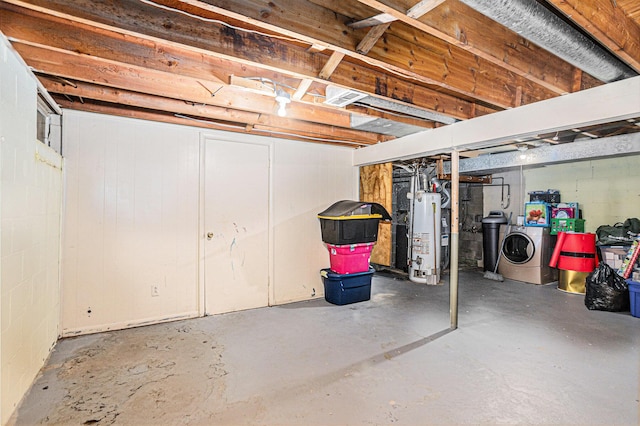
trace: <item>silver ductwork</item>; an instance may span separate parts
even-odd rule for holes
[[[610,82],[627,78],[637,75],[632,69],[587,37],[569,25],[535,0],[460,0],[465,4],[515,32],[525,38],[596,78],[605,82]]]

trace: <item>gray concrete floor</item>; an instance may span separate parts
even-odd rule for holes
[[[10,424],[115,424],[316,425],[549,424],[639,425],[640,319],[627,314],[586,310],[582,296],[563,293],[553,285],[539,286],[512,281],[497,282],[484,279],[480,270],[469,270],[460,272],[460,329],[449,332],[448,285],[422,286],[385,274],[374,275],[371,301],[338,307],[319,300],[61,340]]]

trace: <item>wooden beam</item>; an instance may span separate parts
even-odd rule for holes
[[[526,102],[547,99],[564,91],[554,92],[536,82],[526,81],[529,74],[523,71],[519,75],[506,70],[502,60],[499,66],[464,50],[432,37],[422,37],[417,41],[415,33],[400,35],[392,32],[389,36],[391,42],[383,46],[375,46],[366,57],[357,54],[354,49],[357,44],[354,33],[348,31],[337,15],[333,11],[308,2],[292,2],[286,7],[280,7],[272,1],[266,8],[262,0],[211,0],[206,3],[200,0],[182,0],[190,5],[235,19],[244,20],[270,31],[277,31],[311,43],[324,42],[331,44],[332,48],[355,58],[425,84],[435,85],[487,103],[506,108],[511,107],[516,86],[521,85],[528,90]],[[302,26],[307,20],[299,18],[308,13],[313,13],[323,25],[311,24]],[[414,19],[402,14],[405,19]]]
[[[345,54],[341,52],[334,51],[325,65],[322,69],[319,74],[319,78],[326,80],[330,78],[330,77],[336,69],[342,60],[344,58]]]
[[[255,125],[252,129],[241,125],[227,125],[223,123],[210,122],[205,120],[192,119],[192,118],[153,111],[133,109],[125,109],[112,105],[89,102],[82,104],[82,111],[146,120],[190,126],[232,132],[248,133],[263,136],[268,136],[280,139],[287,139],[349,147],[357,146],[362,144],[358,142],[354,142],[324,139],[311,136],[297,135],[274,130],[258,129]],[[78,103],[64,98],[56,96],[56,100],[63,108],[72,109],[78,109]]]
[[[320,81],[318,74],[330,56],[322,53],[310,53],[305,49],[285,45],[277,46],[277,50],[287,57],[295,58],[285,63],[275,58],[265,46],[272,46],[266,42],[256,45],[254,36],[240,32],[227,39],[222,27],[218,28],[224,35],[198,32],[204,38],[211,37],[208,43],[174,32],[168,33],[170,39],[166,40],[144,33],[134,33],[129,27],[135,29],[134,19],[118,28],[94,22],[88,23],[80,18],[58,12],[53,16],[14,7],[2,2],[0,8],[4,8],[0,22],[0,29],[9,37],[100,57],[174,72],[178,72],[201,78],[206,74],[211,79],[218,73],[225,71],[240,76],[266,76],[279,81],[289,76],[299,79],[309,79]],[[400,99],[424,108],[460,119],[470,118],[471,102],[399,78],[359,64],[341,63],[331,77],[332,83],[347,86],[371,95]],[[485,114],[497,111],[484,106],[480,114]],[[234,43],[242,44],[242,49],[235,49]],[[186,21],[181,27],[188,26]],[[148,33],[156,33],[148,29]]]
[[[348,24],[349,28],[358,29],[374,27],[379,25],[392,22],[397,21],[397,18],[389,14],[385,13],[381,13],[372,17],[363,19],[352,23]]]
[[[470,176],[460,175],[459,178],[460,182],[468,183],[472,183],[491,184],[492,180],[492,176]],[[442,174],[439,178],[443,180],[452,180],[452,174]]]
[[[443,0],[422,0],[417,3],[408,10],[406,14],[409,18],[417,19],[421,17],[437,7],[445,1]]]
[[[202,20],[176,12],[167,17],[167,11],[136,0],[122,0],[123,7],[115,15],[110,5],[83,0],[75,0],[72,5],[67,0],[31,1],[44,4],[50,13],[88,20],[138,34],[185,39],[186,44],[213,50],[221,45],[234,47],[233,54],[242,56],[242,50],[254,46],[264,51],[267,63],[277,63],[282,67],[282,49],[293,47],[283,37],[292,38],[311,44],[324,44],[378,68],[394,73],[403,78],[456,93],[467,98],[477,99],[487,104],[507,108],[512,105],[516,86],[521,85],[526,89],[526,102],[533,102],[555,96],[554,92],[506,69],[464,50],[432,37],[415,39],[416,34],[388,35],[389,43],[383,46],[375,46],[366,57],[355,53],[356,35],[345,26],[343,18],[328,10],[309,2],[290,2],[288,7],[280,8],[272,1],[266,8],[263,0],[212,0],[208,3],[198,0],[182,0],[177,4],[171,0],[162,0],[176,7],[185,7],[191,15],[198,13],[207,18],[223,17],[242,26],[257,26],[263,32],[273,33],[282,37],[272,37],[243,31],[211,21],[202,26]],[[287,55],[287,63],[299,62],[300,56]],[[18,0],[5,0],[11,3],[25,4]],[[215,5],[224,3],[224,8]],[[170,32],[165,29],[169,24]]]
[[[195,104],[169,98],[144,94],[120,89],[116,89],[83,82],[76,82],[73,87],[57,79],[45,76],[39,77],[47,91],[57,94],[81,98],[85,100],[95,100],[112,104],[118,104],[123,107],[134,107],[165,111],[189,116],[221,121],[228,123],[244,123],[268,130],[277,130],[288,129],[289,133],[299,133],[309,136],[320,137],[324,136],[336,139],[343,139],[364,144],[372,144],[391,139],[388,137],[369,132],[347,129],[325,124],[312,123],[271,115],[260,114],[209,105]],[[75,110],[83,108],[75,105]]]
[[[361,3],[365,4],[430,35],[467,51],[483,59],[506,69],[532,82],[540,85],[558,94],[569,93],[571,85],[571,72],[572,66],[543,49],[533,45],[523,38],[458,1],[448,1],[445,7],[437,8],[417,19],[409,16],[402,11],[415,0],[357,0]],[[423,43],[422,38],[418,43]]]
[[[306,93],[309,88],[313,82],[313,80],[311,79],[303,79],[298,86],[292,97],[292,99],[296,100],[300,100]]]
[[[13,46],[34,70],[74,80],[99,83],[106,86],[173,98],[195,103],[213,105],[266,114],[275,114],[276,104],[272,96],[264,96],[227,86],[212,96],[213,91],[220,87],[218,83],[149,69],[60,50],[53,51],[41,46],[14,42]],[[288,106],[288,114],[290,118],[336,125],[342,127],[350,128],[350,116],[346,112],[318,105],[309,105],[302,103],[295,103]]]
[[[574,71],[573,77],[572,92],[576,92],[582,90],[582,80],[583,74],[582,70],[576,68]]]
[[[522,87],[520,86],[518,86],[516,90],[516,95],[514,101],[514,107],[518,107],[522,105]]]
[[[236,76],[232,74],[229,78],[229,85],[240,87],[258,94],[264,94],[275,95],[275,91],[274,86],[259,80],[255,79],[250,79]]]
[[[458,122],[447,126],[407,136],[385,143],[354,151],[354,165],[364,165],[432,155],[448,152],[452,149],[479,149],[511,142],[519,138],[534,137],[541,134],[640,117],[640,76],[635,77],[541,102],[507,110],[471,120]]]
[[[364,38],[360,42],[356,48],[356,52],[365,55],[372,49],[375,44],[389,27],[391,23],[387,23],[373,26]]]
[[[638,72],[640,72],[640,26],[634,21],[626,16],[625,12],[611,0],[550,0],[548,1],[565,14],[573,21],[593,36]]]
[[[444,0],[422,0],[410,8],[406,13],[409,18],[418,19],[444,2]],[[361,28],[377,26],[386,23],[390,23],[399,19],[394,16],[386,13],[382,13],[373,17],[362,20],[349,24],[349,27],[356,29]]]

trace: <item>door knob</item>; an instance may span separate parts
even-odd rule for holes
[[[208,232],[207,235],[207,239],[210,240],[213,238],[214,234],[212,232]]]

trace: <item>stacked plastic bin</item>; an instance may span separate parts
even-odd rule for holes
[[[369,263],[372,249],[377,240],[379,220],[392,220],[389,214],[381,204],[347,200],[343,200],[335,203],[324,211],[318,214],[321,226],[322,238],[327,247],[330,258],[330,268],[323,269],[321,273],[324,283],[326,300],[331,303],[341,305],[370,300],[371,280],[374,270]]]

